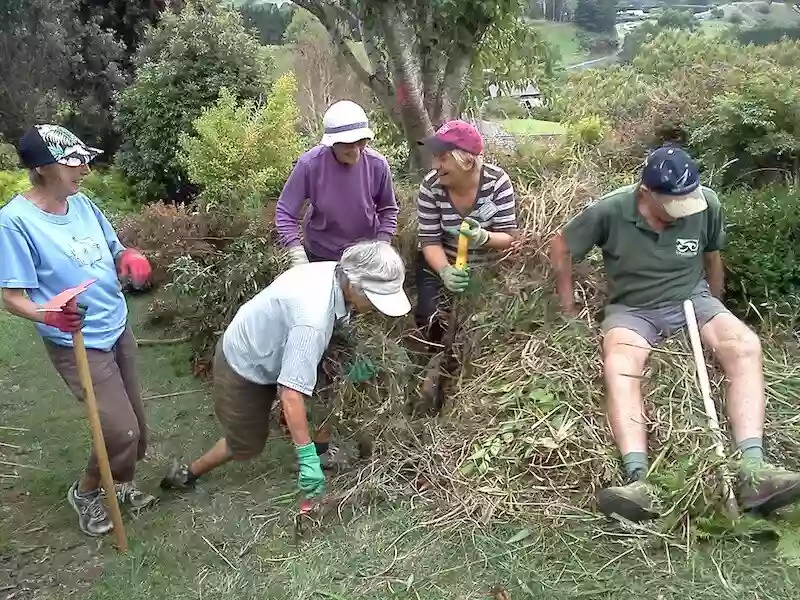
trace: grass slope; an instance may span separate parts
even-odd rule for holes
[[[0,312],[0,424],[28,431],[0,430],[1,441],[20,448],[0,447],[1,460],[28,466],[3,465],[0,489],[0,595],[3,599],[167,600],[210,598],[221,600],[288,600],[313,599],[354,600],[503,598],[496,585],[508,591],[511,598],[636,600],[657,590],[659,600],[735,598],[785,600],[796,597],[800,572],[778,559],[772,541],[712,540],[688,551],[679,540],[626,532],[589,512],[557,527],[538,525],[536,520],[486,529],[425,524],[434,514],[424,506],[397,501],[351,510],[296,539],[291,519],[294,500],[291,447],[276,433],[263,456],[249,464],[226,466],[191,493],[164,495],[157,509],[125,520],[131,547],[127,556],[117,556],[108,539],[92,540],[77,533],[74,514],[64,501],[65,490],[83,467],[90,438],[83,413],[54,374],[30,325]],[[195,455],[217,438],[218,430],[208,398],[202,393],[148,400],[151,435],[150,456],[138,472],[144,487],[153,490],[169,455]],[[179,346],[141,348],[141,369],[147,396],[203,387],[188,374],[188,352]],[[800,561],[800,542],[783,538],[783,555]],[[154,336],[136,325],[138,335]]]

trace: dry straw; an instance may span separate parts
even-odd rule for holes
[[[411,321],[375,324],[368,320],[356,321],[358,350],[371,356],[380,369],[377,380],[354,386],[340,372],[353,350],[338,348],[324,362],[330,383],[324,394],[331,402],[332,420],[354,437],[369,437],[373,443],[371,458],[333,487],[344,491],[337,497],[340,503],[382,501],[403,498],[435,508],[426,524],[461,526],[468,522],[479,526],[511,519],[586,519],[598,487],[621,483],[621,466],[604,417],[597,317],[603,301],[603,288],[596,254],[578,269],[577,287],[583,299],[580,320],[568,321],[560,316],[551,293],[553,285],[546,258],[546,245],[553,232],[600,191],[597,166],[577,161],[557,175],[542,178],[543,184],[518,191],[518,218],[524,233],[520,245],[502,259],[495,273],[475,274],[473,288],[460,300],[468,317],[455,341],[463,369],[449,387],[446,413],[437,418],[415,414],[413,408],[427,356],[414,351],[407,335]],[[687,340],[680,334],[654,352],[642,380],[650,438],[651,476],[663,487],[662,531],[684,535],[696,521],[712,523],[719,518],[721,505],[716,478],[717,468]],[[769,454],[792,467],[791,449],[800,424],[795,408],[800,402],[800,367],[787,346],[767,343],[765,370],[769,399],[767,433]],[[415,254],[414,200],[405,197],[399,244],[412,267]],[[724,402],[723,378],[715,368],[710,369],[714,398]]]

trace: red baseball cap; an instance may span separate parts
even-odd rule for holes
[[[473,125],[461,120],[452,120],[445,123],[437,130],[435,134],[426,138],[418,143],[428,148],[435,153],[458,149],[465,151],[471,154],[478,155],[482,153],[484,148],[484,142],[482,137],[478,131]]]

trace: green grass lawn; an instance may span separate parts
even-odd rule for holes
[[[800,541],[784,538],[781,560],[773,542],[742,539],[713,540],[686,548],[686,541],[628,531],[586,512],[554,524],[532,511],[528,522],[481,529],[466,522],[432,526],[424,522],[448,509],[426,505],[424,497],[353,507],[298,540],[293,533],[292,510],[295,504],[292,448],[276,431],[263,456],[249,464],[225,466],[190,493],[161,495],[156,485],[170,455],[196,455],[219,436],[209,399],[203,392],[159,398],[162,394],[204,387],[189,375],[189,353],[183,346],[143,347],[140,356],[152,436],[149,454],[138,475],[144,487],[160,495],[160,505],[138,517],[124,516],[131,547],[128,555],[117,555],[109,538],[97,541],[78,533],[75,516],[63,497],[85,463],[90,436],[82,408],[71,398],[51,368],[31,324],[0,313],[0,439],[0,460],[25,466],[2,465],[0,483],[0,600],[56,599],[107,600],[400,600],[474,600],[492,597],[494,585],[504,586],[513,600],[640,600],[645,597],[662,600],[788,600],[797,597],[800,571],[785,561],[800,556]],[[157,337],[137,324],[135,329],[141,337]],[[138,311],[146,304],[139,299],[131,304]],[[341,480],[330,482],[334,491],[342,486]]]
[[[532,119],[508,119],[501,122],[502,127],[509,133],[515,135],[555,134],[560,134],[565,132],[566,128],[561,124],[557,122]]]
[[[566,22],[555,22],[538,20],[532,22],[535,28],[540,31],[546,41],[555,47],[560,54],[562,65],[566,67],[577,64],[595,58],[581,46],[578,34],[578,29],[574,24]]]

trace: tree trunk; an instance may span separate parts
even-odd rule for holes
[[[460,103],[468,73],[486,26],[480,25],[471,33],[472,40],[455,49],[454,44],[433,37],[435,14],[410,15],[404,2],[378,2],[362,4],[359,27],[370,66],[365,66],[354,54],[347,37],[346,24],[355,16],[340,5],[328,0],[296,0],[295,4],[315,15],[327,29],[337,50],[363,83],[369,88],[392,121],[403,132],[408,144],[412,166],[419,173],[425,173],[429,169],[430,159],[417,142],[430,134],[444,121],[458,117]]]

